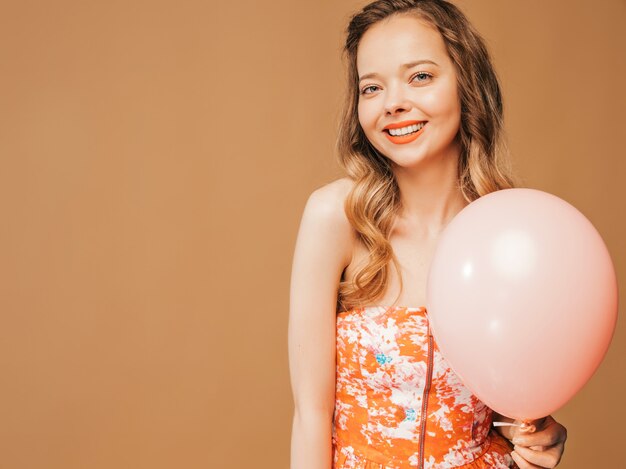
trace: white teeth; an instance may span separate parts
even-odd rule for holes
[[[398,136],[405,135],[415,132],[421,129],[425,124],[425,122],[422,122],[422,123],[411,125],[405,127],[394,129],[388,129],[390,134],[394,136]]]

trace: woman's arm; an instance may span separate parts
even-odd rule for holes
[[[532,433],[524,432],[517,426],[508,426],[496,427],[496,430],[515,445],[512,457],[520,469],[553,468],[557,466],[561,459],[567,437],[567,431],[565,427],[557,422],[551,415],[547,417],[531,422],[537,429]],[[494,412],[494,421],[521,423],[508,418]]]
[[[316,190],[309,198],[302,217],[294,254],[291,279],[288,336],[290,376],[295,407],[291,443],[291,469],[329,469],[331,465],[331,435],[335,396],[335,335],[337,294],[342,272],[350,260],[352,249],[352,230],[343,210],[345,183],[340,180]]]

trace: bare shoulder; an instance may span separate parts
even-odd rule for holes
[[[332,239],[336,245],[344,247],[341,257],[348,262],[352,255],[352,246],[356,238],[356,234],[345,213],[344,204],[346,198],[354,183],[349,178],[345,177],[333,181],[313,191],[310,195],[306,205],[302,221],[306,220],[308,225],[314,225],[319,237],[324,232],[327,237]]]
[[[307,203],[308,208],[316,213],[318,217],[323,217],[329,221],[335,223],[335,227],[337,234],[341,234],[347,236],[353,236],[353,229],[348,220],[344,208],[344,204],[347,196],[354,184],[349,178],[345,177],[333,181],[317,189],[311,194]]]
[[[335,180],[315,190],[310,197],[310,202],[315,205],[324,207],[328,210],[333,210],[338,215],[343,212],[343,206],[345,199],[354,183],[348,177]]]

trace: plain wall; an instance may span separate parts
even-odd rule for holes
[[[106,2],[3,0],[0,4],[0,381],[0,468],[16,469],[288,468],[292,409],[287,356],[288,295],[291,260],[301,212],[310,191],[343,175],[335,161],[334,146],[344,75],[340,54],[347,17],[366,2],[349,0],[238,2],[112,0]],[[626,2],[569,0],[509,2],[491,0],[457,2],[488,41],[504,91],[507,132],[515,164],[528,186],[558,195],[581,210],[602,234],[615,262],[622,291],[626,266],[625,165]],[[555,415],[570,431],[561,468],[611,468],[621,466],[626,408],[623,403],[625,336],[621,318],[607,358],[585,388]]]

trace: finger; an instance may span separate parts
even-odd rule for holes
[[[546,421],[546,417],[543,418],[526,422],[522,422],[520,429],[519,427],[520,432],[524,434],[533,433],[542,429]]]
[[[524,422],[516,420],[513,422],[517,425],[511,427],[511,439],[517,436],[523,436],[527,435],[532,434],[538,429],[542,428],[545,418],[543,419],[534,420],[530,421],[524,421]]]
[[[519,469],[544,469],[531,463],[530,463],[520,456],[516,451],[512,451],[511,456]]]
[[[526,447],[537,446],[549,447],[561,442],[565,442],[567,436],[566,433],[565,427],[559,424],[555,420],[548,423],[546,427],[541,430],[531,434],[526,434],[520,433],[516,434],[512,440],[513,444]]]
[[[524,459],[530,463],[542,468],[554,468],[559,463],[562,453],[562,449],[561,445],[556,445],[553,447],[549,448],[544,451],[535,451],[526,447],[514,446],[514,451]]]

